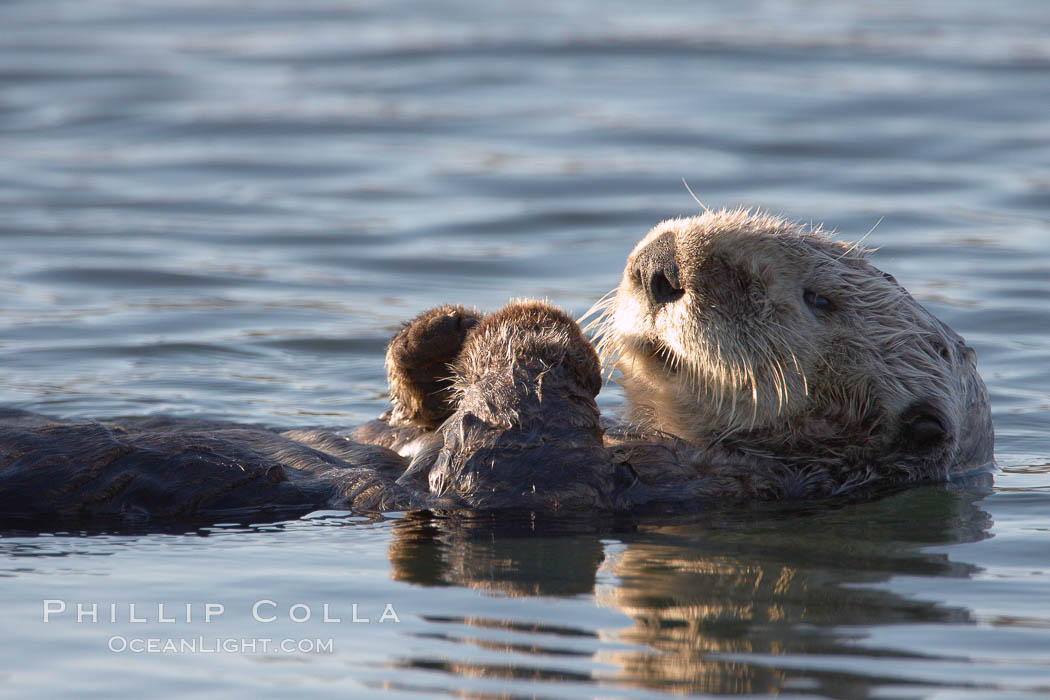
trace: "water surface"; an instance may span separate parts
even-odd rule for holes
[[[627,251],[659,219],[698,211],[681,179],[709,206],[750,205],[825,224],[879,249],[873,258],[977,348],[993,406],[1001,471],[992,492],[925,486],[869,503],[611,519],[446,519],[400,513],[374,521],[331,512],[289,522],[212,524],[173,533],[7,533],[0,541],[0,600],[9,640],[0,649],[0,682],[14,695],[137,697],[145,692],[350,695],[456,694],[471,697],[642,697],[687,693],[771,692],[824,697],[1028,697],[1050,692],[1050,245],[1050,10],[1042,2],[840,2],[638,3],[535,2],[521,7],[479,2],[225,2],[15,0],[0,11],[0,404],[69,418],[182,414],[282,426],[353,425],[384,410],[383,344],[400,322],[438,301],[496,308],[512,297],[545,297],[578,315],[616,283]],[[332,640],[330,650],[299,652],[111,652],[112,639],[199,639]],[[75,621],[77,603],[97,605],[99,622]],[[43,622],[44,600],[67,601],[67,611]],[[614,412],[623,399],[609,386],[599,403]],[[225,607],[210,623],[201,619],[208,603]],[[377,621],[389,603],[400,620]]]

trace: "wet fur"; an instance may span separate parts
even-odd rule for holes
[[[871,265],[863,248],[832,239],[828,233],[764,214],[724,210],[658,224],[632,251],[620,286],[588,312],[606,365],[619,370],[630,408],[626,416],[640,433],[668,433],[711,452],[776,460],[810,493],[833,493],[874,481],[903,482],[946,478],[950,471],[991,462],[993,438],[985,388],[976,370],[976,355],[960,337],[921,306],[891,277]],[[654,242],[665,259],[673,246],[673,261],[663,261],[675,274],[683,296],[672,303],[652,303],[638,277],[639,256],[652,256]],[[807,289],[831,301],[829,310],[809,308],[803,297]]]
[[[631,504],[616,476],[622,469],[607,458],[594,397],[601,386],[597,353],[572,320],[556,308],[540,302],[518,302],[485,318],[460,307],[441,307],[419,315],[394,335],[388,355],[394,407],[390,412],[347,433],[318,430],[273,431],[262,427],[190,419],[162,418],[123,422],[63,421],[16,410],[0,411],[0,518],[72,518],[86,521],[114,517],[133,523],[255,511],[284,512],[334,507],[368,511],[408,509],[474,509],[507,507],[624,509]],[[429,429],[440,418],[439,430]]]
[[[601,386],[601,365],[594,347],[566,314],[545,302],[519,301],[487,316],[456,306],[435,307],[406,323],[392,338],[386,355],[392,410],[346,433],[320,430],[278,431],[219,422],[166,418],[120,422],[62,421],[19,411],[0,411],[0,515],[153,521],[252,511],[283,512],[333,507],[369,511],[420,509],[623,510],[654,502],[699,507],[763,500],[833,496],[867,487],[945,479],[951,473],[991,462],[992,431],[985,389],[976,371],[974,352],[892,280],[867,262],[864,251],[774,217],[732,211],[661,223],[632,252],[620,288],[592,308],[601,356],[621,372],[630,406],[625,423],[600,418],[594,399]],[[654,239],[662,241],[660,264],[670,264],[683,297],[673,304],[650,305],[631,266]],[[815,319],[802,298],[799,285],[815,286],[835,300],[836,317]]]

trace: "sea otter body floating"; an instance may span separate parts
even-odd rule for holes
[[[532,508],[546,510],[624,510],[647,503],[728,504],[746,501],[835,496],[863,487],[937,481],[992,464],[993,432],[985,388],[976,370],[975,354],[958,335],[924,309],[890,276],[870,265],[863,250],[781,219],[742,211],[722,211],[659,223],[630,254],[620,286],[591,310],[602,360],[621,373],[629,406],[623,423],[600,419],[594,399],[602,384],[599,355],[571,318],[545,302],[515,302],[487,316],[449,305],[431,310],[405,324],[388,345],[387,366],[393,409],[350,432],[299,430],[280,432],[229,423],[167,418],[120,422],[62,422],[16,410],[0,414],[0,507],[7,515],[170,519],[235,511],[342,507],[359,510]]]

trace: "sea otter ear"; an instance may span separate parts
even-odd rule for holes
[[[426,311],[404,324],[388,343],[386,355],[386,366],[391,400],[394,407],[391,421],[427,429],[434,429],[452,413],[451,365],[457,358],[469,333],[483,319],[480,314],[461,306],[445,305]]]
[[[901,427],[900,442],[904,452],[917,453],[929,452],[944,443],[948,436],[947,422],[937,409],[925,402],[919,402],[908,408],[901,417]]]

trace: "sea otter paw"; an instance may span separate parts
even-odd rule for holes
[[[393,407],[390,417],[391,423],[433,430],[452,413],[451,374],[450,364],[454,363],[469,333],[483,319],[480,314],[461,306],[443,305],[426,311],[404,324],[387,345],[386,365],[390,394]]]

